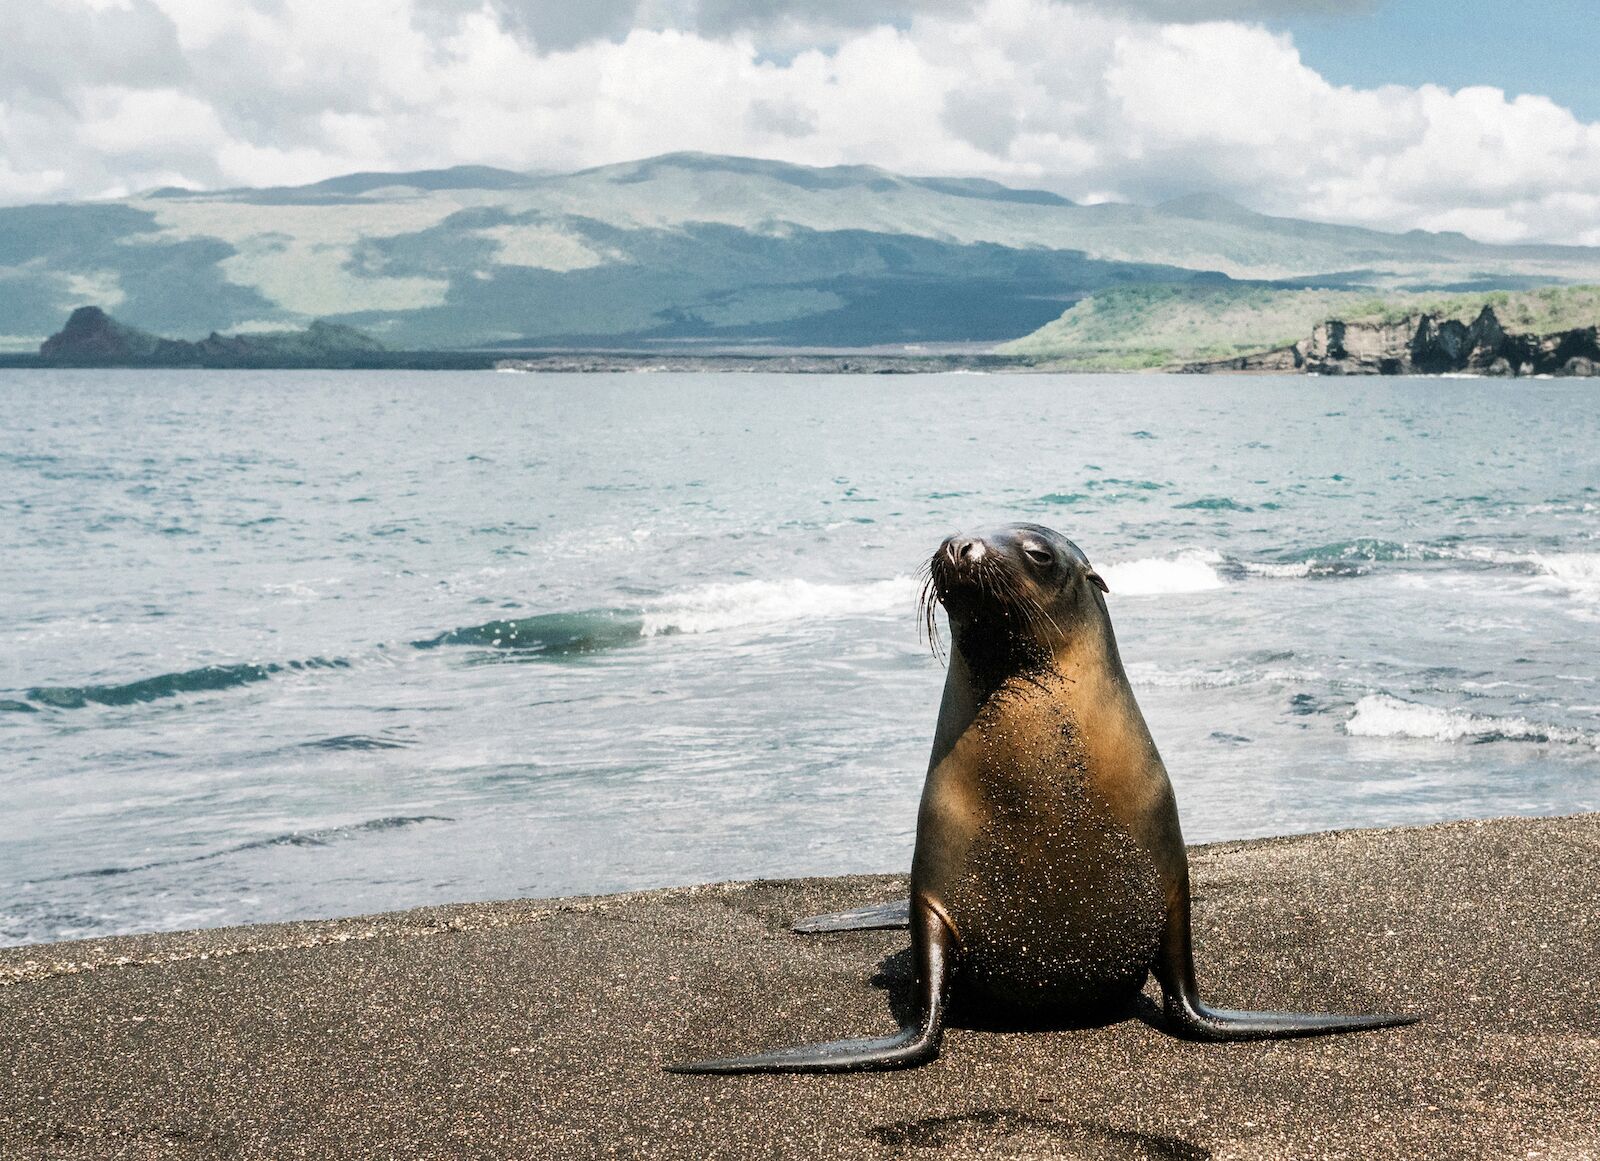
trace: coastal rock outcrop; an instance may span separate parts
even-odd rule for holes
[[[1596,352],[1594,327],[1546,336],[1508,333],[1491,306],[1485,305],[1471,323],[1424,313],[1391,321],[1353,322],[1331,319],[1316,327],[1306,348],[1306,371],[1322,374],[1435,374],[1457,372],[1522,375],[1563,373],[1569,359]]]
[[[74,310],[61,330],[44,341],[40,348],[41,358],[51,362],[108,364],[146,361],[157,357],[165,340],[120,323],[95,306],[84,306]]]
[[[39,355],[43,363],[61,366],[213,367],[217,368],[335,366],[354,363],[386,353],[388,348],[371,336],[347,326],[316,320],[303,330],[224,335],[214,332],[199,341],[168,339],[122,324],[96,305],[75,308],[61,331],[42,342]]]
[[[1600,373],[1600,336],[1595,325],[1543,334],[1509,332],[1487,304],[1470,323],[1426,313],[1393,319],[1349,321],[1331,318],[1315,327],[1309,340],[1256,354],[1187,365],[1181,369],[1193,373],[1256,372],[1286,373],[1296,371],[1325,375],[1389,375],[1473,373],[1491,376],[1594,376]]]

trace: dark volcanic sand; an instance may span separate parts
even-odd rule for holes
[[[881,877],[729,885],[583,900],[465,905],[370,918],[104,940],[0,950],[0,1157],[806,1157],[1600,1157],[1600,815],[1329,834],[1195,848],[1201,979],[1213,1003],[1426,1013],[1417,1027],[1314,1040],[1222,1046],[1178,1042],[1138,1019],[1090,1030],[1014,1033],[953,1029],[938,1063],[892,1074],[713,1078],[662,1075],[661,1063],[711,1053],[890,1030],[889,992],[871,982],[883,960],[898,978],[903,932],[791,936],[791,918],[896,896],[905,879]]]

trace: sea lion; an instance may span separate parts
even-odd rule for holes
[[[1020,523],[980,537],[951,537],[930,560],[923,609],[931,629],[935,602],[946,610],[952,638],[948,669],[918,820],[909,900],[801,921],[795,930],[810,932],[910,926],[915,974],[916,1021],[893,1037],[839,1041],[669,1066],[669,1072],[830,1072],[915,1066],[935,1059],[953,991],[966,1009],[1008,1021],[1059,1022],[1126,1012],[1153,970],[1163,992],[1165,1025],[1182,1038],[1225,1041],[1316,1035],[1409,1024],[1417,1017],[1398,1015],[1328,1015],[1234,1011],[1208,1007],[1200,1001],[1192,956],[1188,865],[1173,790],[1123,669],[1103,594],[1108,587],[1076,545],[1054,530]]]

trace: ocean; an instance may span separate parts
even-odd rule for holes
[[[1039,375],[842,376],[327,372],[0,371],[0,944],[348,914],[452,901],[593,893],[727,879],[906,870],[943,673],[916,623],[917,570],[946,534],[1014,521],[1042,522],[1074,538],[1104,574],[1124,660],[1173,780],[1189,841],[1476,817],[1600,810],[1600,397],[1589,382]]]

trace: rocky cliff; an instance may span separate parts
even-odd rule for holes
[[[1300,371],[1326,375],[1384,375],[1470,373],[1498,376],[1560,375],[1589,376],[1600,374],[1600,340],[1595,325],[1543,334],[1510,332],[1503,326],[1492,307],[1486,304],[1470,323],[1425,313],[1388,320],[1328,320],[1315,327],[1309,340],[1259,354],[1188,365],[1182,369],[1195,373]]]

